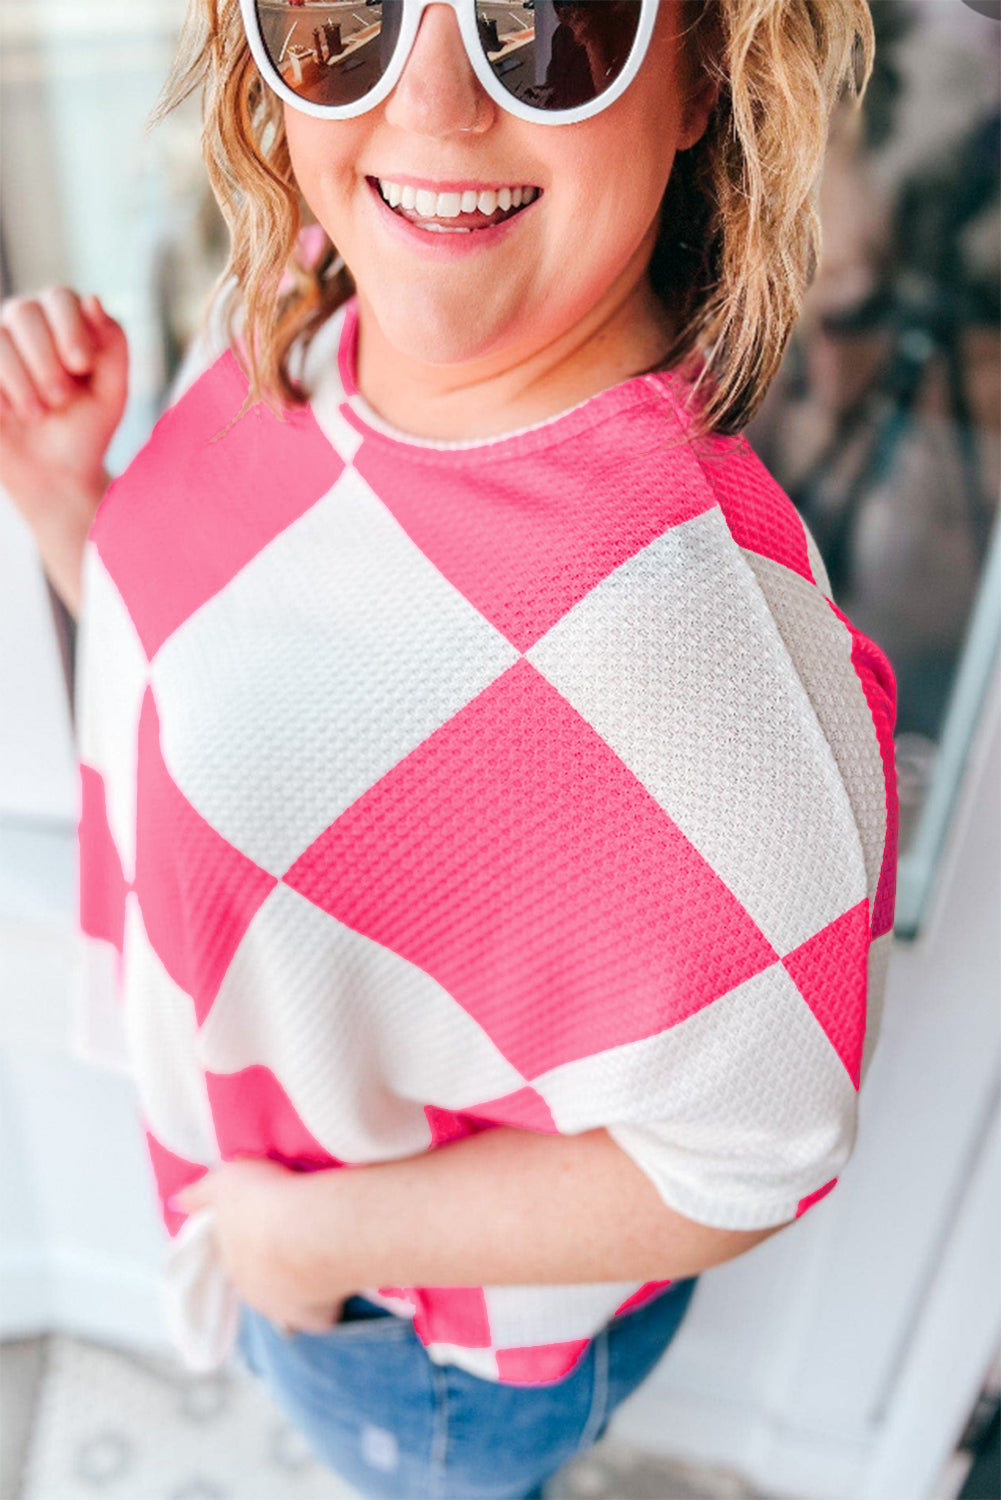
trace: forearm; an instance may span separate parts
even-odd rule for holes
[[[96,512],[111,479],[107,471],[102,471],[100,477],[92,483],[81,483],[61,498],[59,504],[33,525],[32,532],[44,571],[72,616],[78,617],[80,604],[82,560],[85,542]]]
[[[498,1126],[414,1157],[370,1166],[338,1168],[302,1176],[296,1188],[300,1198],[296,1232],[306,1238],[304,1262],[318,1298],[327,1286],[456,1286],[666,1280],[682,1279],[737,1255],[783,1226],[752,1232],[726,1231],[695,1223],[667,1207],[650,1181],[602,1128],[577,1135],[547,1135]]]

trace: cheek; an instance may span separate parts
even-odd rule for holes
[[[617,267],[638,248],[658,212],[669,167],[662,145],[624,124],[596,132],[584,149],[553,167],[552,192],[553,227],[574,253],[567,269],[615,263]],[[634,143],[627,153],[621,148],[624,137]]]
[[[311,146],[309,126],[312,123],[286,105],[285,124],[286,136],[293,176],[311,208],[315,208],[312,199],[314,180],[314,164],[317,155]]]
[[[329,198],[332,190],[350,182],[354,175],[353,164],[358,158],[358,145],[352,138],[358,133],[350,129],[351,122],[333,122],[321,121],[285,105],[284,117],[285,131],[293,174],[314,213],[319,205],[311,200],[311,196]]]

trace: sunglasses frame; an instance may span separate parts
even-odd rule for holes
[[[635,78],[647,52],[661,0],[642,0],[636,35],[625,63],[610,87],[585,104],[566,109],[548,110],[519,101],[494,74],[482,44],[476,20],[475,0],[404,0],[400,32],[389,65],[376,86],[360,99],[345,105],[313,103],[298,96],[286,83],[269,57],[258,21],[255,0],[240,0],[244,28],[253,58],[264,81],[282,99],[297,110],[320,119],[349,119],[364,113],[381,103],[396,85],[412,49],[424,10],[430,3],[448,3],[455,13],[469,62],[489,98],[517,118],[533,123],[557,125],[575,123],[592,117],[615,102]]]

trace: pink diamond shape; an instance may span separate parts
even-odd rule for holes
[[[79,905],[79,925],[84,934],[109,941],[121,955],[123,948],[126,892],[128,888],[108,821],[105,783],[100,773],[80,761],[81,812],[78,831]]]
[[[234,954],[252,918],[277,881],[230,844],[195,811],[169,775],[161,754],[158,715],[152,688],[147,686],[139,715],[135,887],[150,942],[170,976],[193,998],[198,1024],[204,1020]]]
[[[161,1211],[168,1233],[173,1237],[189,1215],[168,1206],[168,1199],[206,1174],[207,1169],[203,1164],[190,1161],[176,1154],[162,1144],[147,1125],[144,1130],[156,1190],[161,1206]]]
[[[476,1134],[490,1127],[484,1122],[478,1121],[467,1115],[432,1105],[426,1104],[423,1109],[432,1134],[431,1148]]]
[[[824,1030],[858,1090],[860,1083],[860,1068],[866,1026],[867,964],[869,937],[867,900],[863,899],[783,958],[783,964]]]
[[[434,1287],[416,1289],[414,1326],[419,1336],[425,1343],[444,1342],[470,1348],[488,1348],[491,1341],[484,1291],[478,1287]]]
[[[797,1206],[795,1218],[798,1218],[817,1202],[827,1196],[838,1182],[838,1178],[834,1178],[801,1200]]]
[[[738,901],[616,754],[528,661],[520,659],[346,810],[285,873],[284,881],[344,923],[408,959],[433,977],[468,1011],[527,1080],[562,1063],[661,1032],[774,962],[777,955]]]
[[[586,1351],[590,1340],[584,1339],[542,1345],[500,1349],[495,1352],[499,1376],[502,1381],[517,1384],[541,1384],[561,1379],[573,1371]]]
[[[241,1155],[273,1159],[295,1170],[313,1170],[341,1165],[310,1132],[295,1109],[286,1091],[271,1069],[264,1065],[252,1065],[230,1074],[206,1071],[205,1078],[214,1125],[222,1158],[227,1161]]]
[[[492,1101],[485,1101],[463,1112],[463,1118],[486,1122],[493,1126],[506,1125],[535,1131],[539,1133],[557,1133],[557,1127],[545,1099],[533,1088],[527,1086]]]
[[[581,455],[571,462],[565,444],[470,464],[468,457],[453,465],[449,454],[436,452],[431,465],[418,449],[365,438],[353,458],[353,465],[437,569],[519,650],[526,650],[605,576],[663,532],[712,507],[713,499],[688,451],[680,448],[669,463],[657,456],[673,432],[665,405],[642,386],[638,404],[580,434]]]
[[[813,581],[802,519],[786,493],[767,470],[744,437],[734,438],[717,436],[706,442],[704,450],[705,470],[730,532],[739,546],[780,563],[809,581]]]
[[[830,606],[852,634],[852,663],[862,685],[879,743],[886,798],[886,830],[881,868],[870,923],[871,936],[874,940],[894,928],[899,831],[899,801],[893,733],[897,714],[897,685],[892,666],[887,656],[876,643],[858,631],[837,606]]]
[[[671,1280],[648,1281],[615,1309],[613,1316],[618,1316],[653,1300],[660,1291],[673,1284]]]
[[[278,534],[329,491],[344,466],[307,407],[288,409],[283,420],[258,403],[227,431],[247,392],[247,383],[230,349],[158,421],[149,440],[105,494],[91,532],[93,542],[122,596],[147,655],[151,658],[170,634]]]

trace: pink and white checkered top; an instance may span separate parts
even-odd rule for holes
[[[277,416],[260,403],[233,424],[248,385],[228,348],[178,399],[104,498],[86,542],[76,692],[80,785],[81,1051],[120,1053],[135,1082],[169,1241],[163,1285],[173,1338],[191,1368],[215,1368],[233,1345],[236,1297],[214,1255],[208,1210],[186,1219],[165,1204],[170,1194],[233,1155],[261,1155],[303,1171],[404,1158],[498,1124],[567,1135],[604,1126],[676,1211],[712,1226],[745,1230],[789,1221],[830,1191],[855,1145],[858,1091],[878,1034],[893,923],[897,842],[894,675],[885,656],[837,607],[814,538],[743,438],[690,441],[674,374],[636,375],[547,420],[496,438],[456,443],[416,439],[385,424],[356,388],[357,298],[330,317],[303,365],[310,403]],[[431,1358],[503,1383],[542,1383],[566,1376],[610,1317],[663,1291],[663,1282],[367,1288],[363,1294],[412,1321]]]

